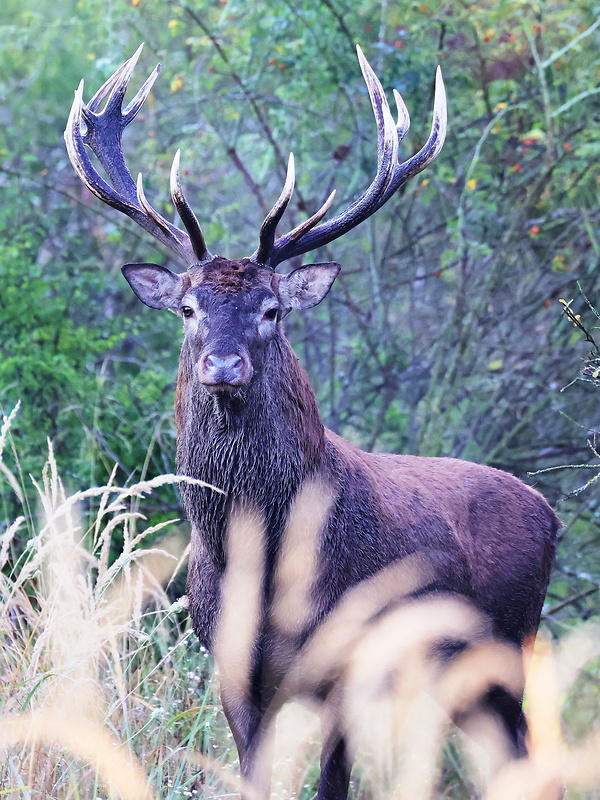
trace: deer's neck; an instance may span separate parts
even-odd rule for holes
[[[243,392],[226,401],[210,396],[193,376],[193,361],[184,348],[181,357],[177,391],[176,412],[178,431],[177,462],[179,473],[203,480],[223,490],[225,495],[184,483],[181,488],[187,514],[195,530],[199,532],[217,565],[224,565],[223,541],[228,513],[236,502],[248,503],[263,515],[269,537],[275,540],[283,529],[289,507],[302,481],[319,470],[325,457],[325,431],[310,384],[287,340],[283,336],[272,339],[265,359],[266,367]]]

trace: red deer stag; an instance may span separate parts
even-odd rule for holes
[[[341,268],[337,263],[316,263],[279,275],[275,270],[281,262],[330,243],[379,210],[407,180],[425,168],[440,152],[446,131],[446,103],[441,73],[437,73],[432,130],[423,148],[406,161],[398,161],[398,143],[409,128],[409,115],[397,92],[398,118],[395,122],[380,83],[359,48],[358,55],[378,129],[378,161],[376,177],[360,197],[328,221],[321,222],[332,202],[333,193],[315,214],[288,233],[276,238],[276,229],[292,196],[295,164],[291,155],[283,191],[261,226],[258,248],[247,258],[232,260],[210,254],[197,220],[181,189],[178,152],[171,171],[171,197],[187,233],[162,217],[146,200],[140,174],[136,185],[125,163],[121,135],[141,108],[160,70],[159,64],[124,110],[121,105],[141,48],[84,104],[82,83],[77,90],[65,134],[68,155],[80,179],[101,200],[129,216],[182,259],[188,269],[180,275],[148,262],[125,264],[122,272],[140,301],[153,309],[168,309],[181,317],[184,331],[176,393],[178,474],[199,478],[223,490],[220,494],[197,485],[183,484],[181,490],[192,533],[188,581],[189,609],[199,640],[214,650],[228,561],[227,534],[240,509],[253,509],[261,523],[265,546],[250,556],[263,562],[256,589],[260,609],[254,631],[240,634],[251,640],[246,686],[242,692],[223,690],[223,704],[236,741],[243,775],[251,779],[265,714],[297,654],[349,590],[373,579],[412,554],[424,553],[432,570],[424,592],[448,592],[466,598],[489,618],[494,635],[519,647],[537,630],[554,551],[558,520],[541,495],[507,473],[459,460],[365,453],[324,427],[312,388],[285,336],[281,320],[292,310],[313,308],[326,296]],[[302,526],[290,524],[302,496],[310,506],[311,489],[319,485],[326,496],[314,545],[314,573],[306,591],[310,608],[296,628],[283,634],[273,609],[283,538]],[[351,761],[344,731],[331,727],[323,748],[319,798],[343,798],[347,794]],[[520,699],[494,686],[485,697],[486,706],[504,726],[515,756],[524,755],[524,723]],[[94,151],[109,181],[98,172],[85,147]],[[324,697],[331,687],[325,683],[317,688]]]

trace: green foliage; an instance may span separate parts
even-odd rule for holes
[[[111,275],[98,267],[98,259],[82,246],[77,231],[60,234],[44,219],[35,219],[31,213],[14,226],[14,205],[6,205],[0,212],[0,261],[2,336],[0,340],[0,408],[7,414],[20,399],[21,409],[11,435],[18,446],[18,457],[5,456],[13,472],[22,474],[22,490],[30,497],[34,489],[26,475],[39,473],[48,438],[52,441],[59,464],[76,487],[105,481],[117,462],[122,478],[160,474],[170,470],[174,455],[174,432],[168,409],[172,404],[173,372],[167,364],[175,362],[177,350],[176,334],[168,339],[168,327],[157,335],[148,318],[139,318],[136,306],[128,316],[118,313],[116,294]],[[177,502],[173,489],[164,490],[165,512]],[[10,495],[4,497],[7,519],[15,515],[15,504]],[[64,219],[71,213],[64,204],[53,209],[54,217]],[[59,235],[61,251],[53,240]]]

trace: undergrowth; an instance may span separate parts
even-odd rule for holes
[[[197,643],[187,616],[185,597],[173,603],[165,590],[185,564],[187,542],[176,520],[151,526],[138,510],[155,487],[182,480],[172,474],[124,488],[113,483],[68,495],[60,481],[51,447],[42,477],[35,483],[39,499],[37,515],[25,512],[0,530],[0,796],[38,800],[172,799],[199,796],[225,797],[240,792],[235,748],[221,708],[211,658]],[[487,800],[557,797],[561,783],[567,785],[567,797],[592,799],[600,797],[600,739],[599,628],[592,623],[581,625],[553,643],[542,635],[531,657],[526,704],[530,723],[530,757],[484,779],[477,748],[449,724],[444,708],[455,710],[469,699],[485,675],[503,666],[480,647],[462,667],[434,679],[421,654],[433,621],[440,625],[440,613],[429,614],[427,624],[415,609],[412,629],[408,612],[400,611],[396,627],[403,630],[403,648],[385,634],[392,617],[380,621],[384,649],[375,650],[374,630],[353,646],[345,669],[346,715],[358,760],[351,791],[358,798],[470,798],[483,793]],[[312,797],[318,776],[319,727],[317,714],[292,702],[280,714],[272,788],[276,797]],[[5,419],[0,435],[0,465],[7,490],[20,494],[19,482],[2,461],[13,416]],[[98,506],[94,519],[84,524],[77,508],[94,497]],[[117,533],[125,544],[117,558],[111,561],[111,540]],[[16,549],[17,532],[31,530],[25,550]],[[388,677],[402,675],[390,694]],[[321,658],[329,646],[327,640],[317,653]],[[450,625],[458,624],[447,608]],[[381,672],[367,672],[376,663]]]

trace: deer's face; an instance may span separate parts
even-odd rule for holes
[[[303,267],[287,275],[279,275],[248,260],[232,261],[217,257],[208,263],[190,270],[182,275],[177,275],[162,267],[149,264],[127,264],[123,269],[124,275],[140,300],[151,307],[171,310],[183,318],[185,344],[194,364],[194,377],[210,394],[231,395],[249,385],[253,378],[262,371],[269,342],[281,333],[278,324],[291,310],[309,308],[320,302],[327,293],[339,271],[338,264],[319,264]]]

